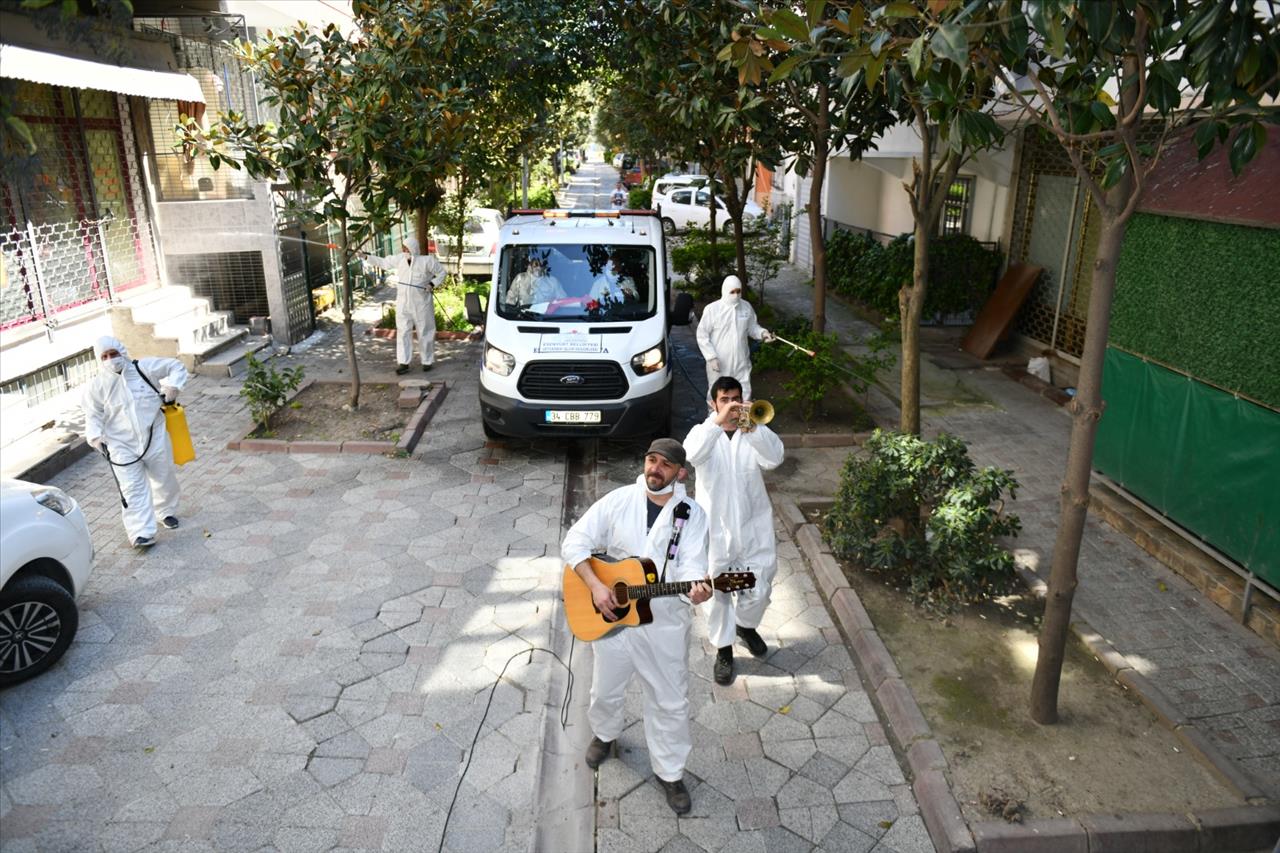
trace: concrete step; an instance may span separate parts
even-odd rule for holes
[[[204,298],[192,296],[189,289],[185,287],[172,287],[163,289],[169,292],[160,297],[151,299],[140,305],[125,303],[120,306],[128,309],[135,324],[162,324],[188,314],[208,314],[211,309],[210,301]]]
[[[201,375],[220,377],[236,377],[244,374],[247,370],[247,359],[252,354],[262,362],[274,356],[274,349],[270,348],[270,337],[251,338],[246,335],[223,347],[219,351],[204,358],[195,367],[195,372]]]
[[[177,352],[176,356],[190,372],[196,372],[197,367],[206,360],[215,357],[226,350],[235,346],[248,336],[248,330],[244,327],[232,327],[222,334],[199,342],[188,342]]]
[[[172,339],[178,341],[179,351],[198,349],[200,343],[226,334],[231,326],[232,315],[228,312],[210,312],[192,311],[153,325],[153,335],[159,339]]]

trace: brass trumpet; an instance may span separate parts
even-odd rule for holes
[[[769,401],[758,400],[740,405],[738,411],[738,431],[749,432],[759,425],[768,424],[774,418],[775,410]]]

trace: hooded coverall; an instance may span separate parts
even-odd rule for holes
[[[683,443],[690,463],[697,467],[698,501],[708,515],[710,532],[709,561],[712,578],[726,571],[752,571],[757,579],[754,588],[728,593],[714,591],[708,619],[709,638],[718,649],[734,644],[735,627],[758,628],[770,600],[772,581],[777,569],[772,509],[761,472],[777,468],[785,458],[782,440],[765,425],[757,425],[752,431],[727,433],[711,416],[691,429]]]
[[[411,363],[413,351],[412,336],[416,328],[419,336],[419,352],[422,365],[427,366],[434,364],[435,353],[434,346],[436,330],[433,303],[432,289],[445,279],[445,270],[435,255],[421,255],[419,242],[416,237],[405,237],[404,244],[409,250],[409,254],[401,253],[385,257],[369,256],[365,260],[369,266],[394,272],[397,280],[396,319],[397,364],[404,366]]]
[[[748,338],[762,340],[768,332],[758,324],[755,312],[751,305],[729,291],[742,288],[740,280],[733,275],[726,277],[722,285],[722,298],[707,305],[697,325],[696,336],[698,346],[707,364],[708,388],[721,375],[733,376],[742,384],[744,400],[751,400],[751,365]],[[718,362],[718,369],[714,369],[714,362]]]
[[[692,745],[689,723],[687,655],[692,614],[690,605],[683,597],[652,598],[652,623],[619,629],[593,643],[593,677],[588,719],[595,737],[611,743],[623,732],[626,688],[633,675],[640,679],[644,696],[644,727],[654,775],[666,781],[681,780]],[[594,553],[607,552],[616,557],[648,557],[660,573],[672,532],[674,508],[683,500],[689,504],[690,516],[685,524],[676,558],[667,563],[666,582],[706,580],[706,515],[679,482],[651,528],[647,530],[647,492],[643,475],[633,484],[616,489],[598,500],[566,533],[560,554],[566,564],[573,567]]]
[[[82,392],[86,439],[93,447],[106,446],[123,494],[128,506],[122,509],[123,523],[130,542],[155,536],[158,518],[178,515],[179,486],[159,394],[139,374],[139,367],[166,398],[175,398],[188,379],[187,370],[174,358],[155,357],[139,359],[137,369],[129,359],[125,345],[114,337],[104,336],[97,340],[93,351],[101,369]],[[112,349],[118,350],[125,363],[118,374],[109,362],[102,362],[101,353]]]

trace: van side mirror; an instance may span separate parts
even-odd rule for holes
[[[679,325],[684,326],[690,324],[694,306],[693,297],[688,293],[679,291],[676,295],[669,317],[669,325]]]
[[[486,320],[486,307],[481,301],[480,294],[475,292],[467,292],[464,297],[464,305],[468,321],[474,326],[481,326],[485,324]]]

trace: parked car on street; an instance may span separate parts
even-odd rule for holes
[[[498,210],[487,208],[476,208],[470,212],[464,226],[461,271],[462,276],[490,277],[492,270],[503,216]],[[446,271],[457,274],[458,270],[457,245],[457,234],[447,234],[443,229],[435,228],[432,232],[438,258]]]
[[[707,186],[710,180],[709,175],[695,174],[682,174],[678,175],[669,173],[655,181],[653,187],[653,204],[668,203],[670,195],[680,189],[691,187],[698,188]],[[724,193],[724,185],[722,181],[716,180],[716,194]]]
[[[78,625],[77,595],[82,591],[91,573],[94,550],[86,520],[76,501],[60,489],[17,480],[4,480],[0,482],[0,687],[12,685],[45,671],[62,657],[74,638]]]
[[[660,202],[655,196],[654,205],[660,207],[663,229],[668,234],[694,226],[705,228],[710,225],[710,191],[705,188],[687,187],[674,190]],[[753,201],[747,200],[743,214],[744,229],[749,231],[757,228],[764,215],[763,209]],[[722,195],[715,195],[717,227],[727,233],[732,231],[732,221]]]

